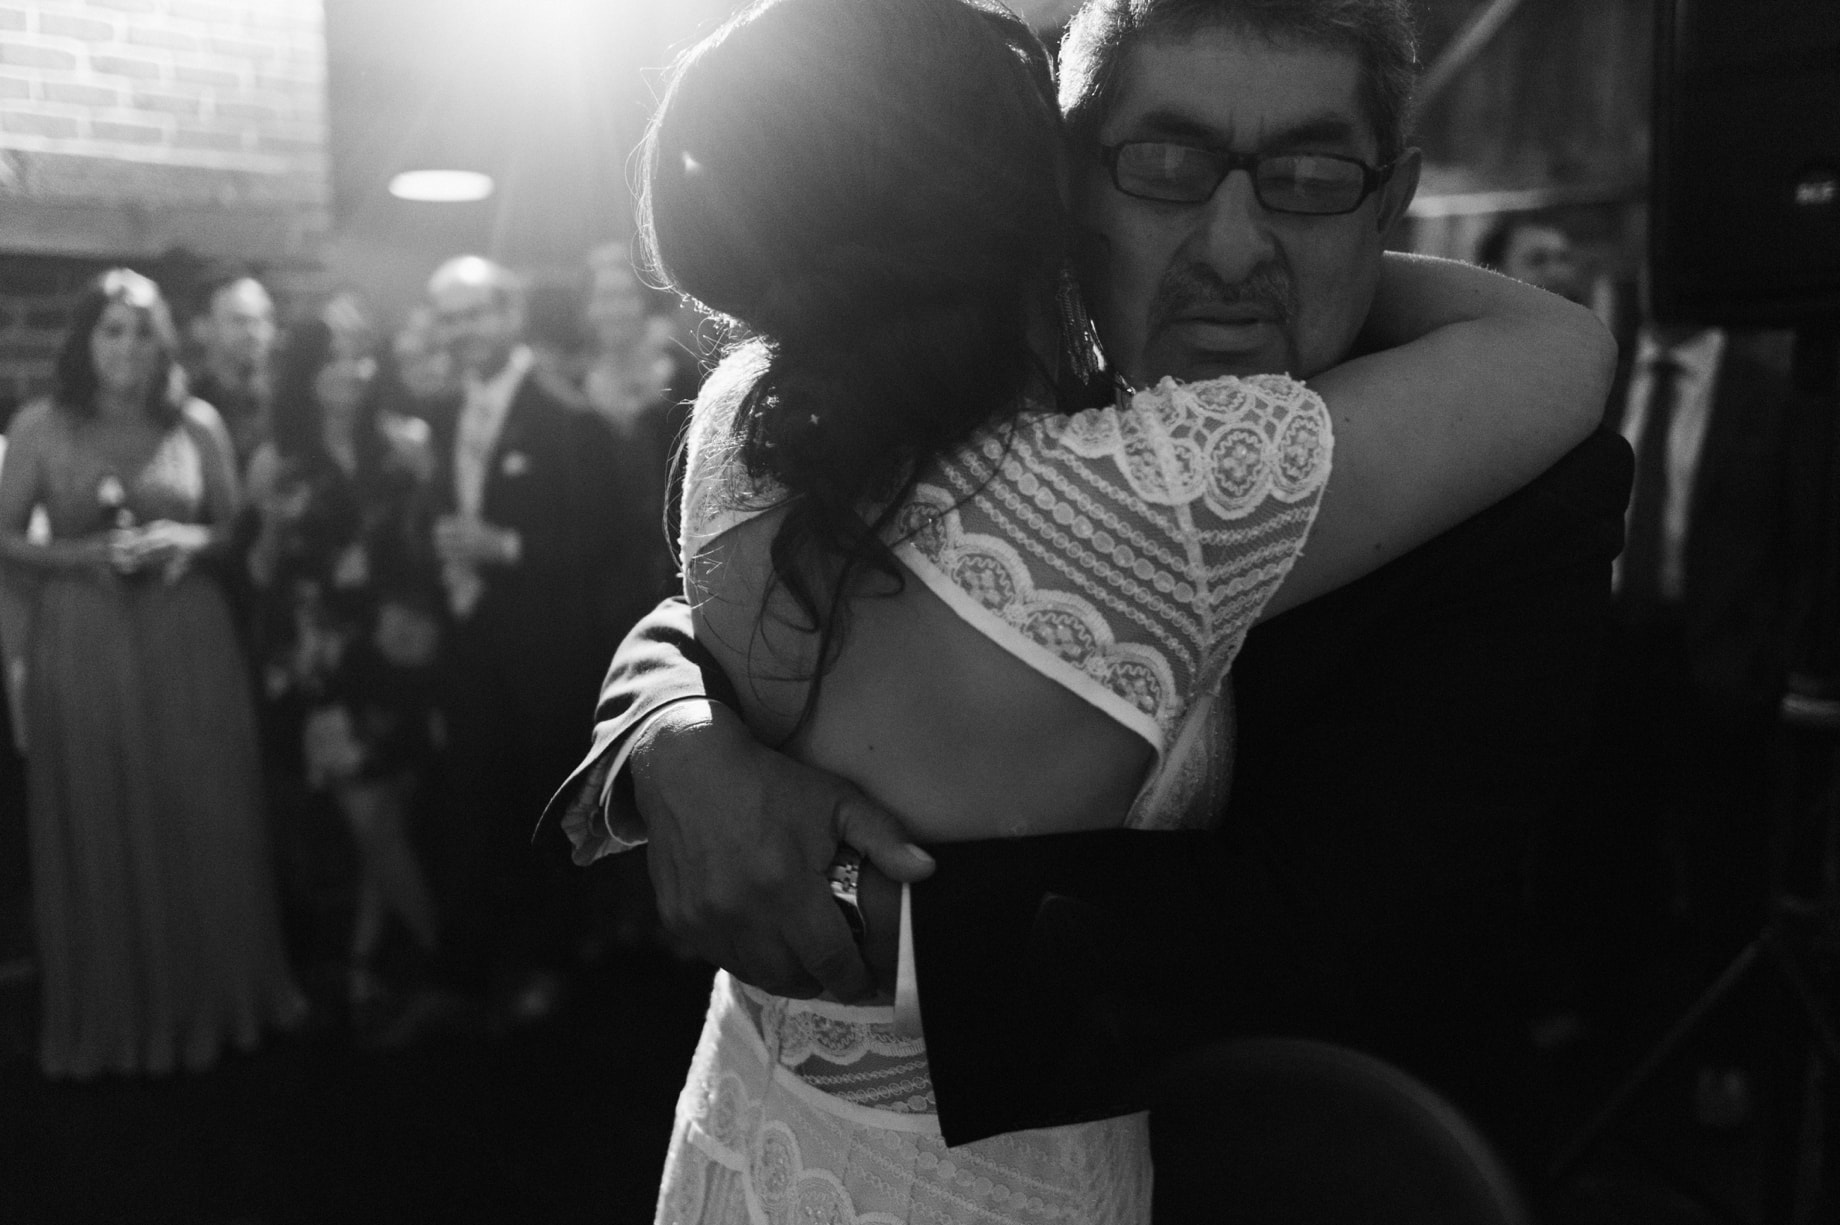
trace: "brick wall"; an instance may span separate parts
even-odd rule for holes
[[[50,388],[52,362],[68,325],[70,300],[88,278],[101,269],[100,261],[27,255],[0,255],[0,432],[14,408]]]
[[[41,393],[70,292],[99,267],[124,261],[154,275],[209,266],[258,266],[283,279],[313,267],[328,228],[326,54],[321,0],[0,0],[0,416],[8,402]]]

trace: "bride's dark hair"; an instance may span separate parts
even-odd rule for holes
[[[773,569],[817,629],[832,629],[849,576],[867,566],[898,573],[864,508],[883,507],[885,520],[911,489],[917,466],[1021,405],[1026,392],[1052,390],[1053,377],[1030,347],[1030,321],[1046,322],[1068,240],[1060,126],[1047,54],[1024,23],[1001,7],[958,0],[759,0],[679,59],[645,141],[639,206],[641,255],[674,288],[747,327],[766,360],[736,419],[739,452],[750,473],[785,487],[789,508],[772,546]]]

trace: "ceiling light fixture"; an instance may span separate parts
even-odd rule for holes
[[[479,201],[489,197],[494,189],[493,179],[487,174],[471,171],[447,169],[425,169],[399,173],[391,179],[388,189],[391,195],[400,199],[419,202],[455,203]]]

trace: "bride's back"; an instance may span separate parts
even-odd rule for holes
[[[922,842],[1099,828],[1122,824],[1153,753],[1142,738],[976,630],[909,570],[896,583],[881,576],[864,576],[850,600],[848,630],[804,719],[818,665],[819,640],[783,589],[773,584],[770,548],[784,511],[769,511],[729,530],[686,564],[698,636],[736,684],[745,717],[757,736],[806,762],[847,778],[901,817],[911,835]]]
[[[860,506],[859,522],[876,523],[885,562],[848,570],[836,556],[817,553],[791,570],[775,552],[799,503],[768,474],[750,470],[737,422],[758,387],[759,364],[744,350],[711,376],[693,414],[684,504],[685,585],[701,640],[733,681],[755,735],[854,782],[899,815],[922,840],[1048,833],[1131,824],[1148,829],[1208,823],[1217,809],[1227,765],[1216,692],[1247,631],[1288,575],[1315,518],[1330,467],[1330,420],[1320,397],[1281,375],[1162,385],[1120,406],[1067,415],[1038,408],[1001,418],[917,467],[898,506]],[[809,592],[827,592],[823,618],[813,617]]]
[[[649,261],[679,289],[761,337],[742,403],[730,406],[736,468],[782,489],[786,504],[685,555],[699,631],[743,692],[748,720],[765,739],[856,780],[932,838],[1084,827],[1121,821],[1151,753],[1145,741],[997,647],[896,562],[864,507],[899,508],[918,468],[1044,388],[1046,367],[1031,336],[1043,330],[1069,246],[1059,118],[1045,52],[1014,15],[958,0],[805,0],[759,4],[680,63],[647,140],[640,227]],[[822,691],[802,721],[814,680]]]

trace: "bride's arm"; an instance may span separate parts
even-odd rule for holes
[[[1389,254],[1359,356],[1308,380],[1331,409],[1335,439],[1333,472],[1309,544],[1265,612],[1267,617],[1353,580],[1449,529],[1529,482],[1585,438],[1600,420],[1614,367],[1615,341],[1590,311],[1544,291],[1470,265],[1424,257]]]

